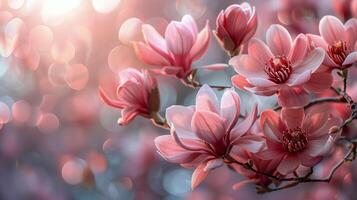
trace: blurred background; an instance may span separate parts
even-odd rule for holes
[[[253,184],[235,192],[231,186],[244,178],[224,167],[214,170],[199,188],[191,192],[190,183],[192,171],[164,161],[157,153],[154,144],[154,138],[167,132],[153,126],[150,121],[139,117],[132,123],[122,128],[116,123],[121,111],[105,106],[98,98],[97,91],[98,85],[107,85],[116,80],[118,71],[129,67],[148,68],[137,60],[129,41],[133,39],[140,39],[140,26],[133,23],[124,23],[128,18],[135,17],[154,26],[163,34],[168,23],[172,20],[179,20],[184,14],[191,14],[197,21],[200,30],[208,19],[213,30],[215,26],[215,19],[219,12],[231,4],[242,1],[214,0],[0,0],[0,200],[13,200],[32,199],[37,200],[94,199],[136,199],[140,200],[163,199],[169,200],[184,199],[192,200],[273,199],[356,199],[356,172],[350,169],[352,165],[346,165],[340,169],[331,184],[306,184],[284,191],[261,195],[256,194]],[[328,14],[337,15],[332,0],[253,0],[248,2],[256,7],[259,21],[257,37],[263,37],[268,26],[273,23],[283,24],[294,36],[298,33],[317,33],[319,17]],[[178,80],[158,76],[161,96],[161,111],[172,104],[193,105],[197,90],[185,87]],[[205,57],[195,64],[227,63],[229,59],[212,36],[210,47]],[[230,77],[234,72],[229,70],[224,72],[202,73],[197,77],[204,83],[230,85]],[[241,93],[244,107],[249,107],[257,101],[261,110],[275,105],[275,99]],[[328,169],[343,153],[342,149],[337,149],[339,154],[322,166],[318,167],[317,174],[328,174]]]

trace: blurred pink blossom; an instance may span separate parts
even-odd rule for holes
[[[265,146],[264,140],[259,136],[250,133],[250,128],[256,119],[257,113],[257,107],[254,107],[253,112],[242,121],[238,120],[240,113],[240,99],[237,93],[231,90],[226,90],[223,95],[220,106],[216,96],[212,89],[205,84],[199,91],[196,97],[196,106],[191,106],[187,107],[174,105],[168,108],[166,116],[171,128],[171,135],[158,136],[155,140],[156,146],[161,155],[167,160],[174,163],[178,163],[186,167],[194,167],[196,168],[192,176],[192,188],[198,186],[202,180],[206,177],[209,171],[223,165],[224,161],[227,155],[241,161],[240,155],[246,151],[257,153]]]

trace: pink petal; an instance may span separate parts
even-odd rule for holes
[[[199,165],[198,166],[194,171],[192,175],[191,186],[192,189],[194,189],[205,179],[208,174],[208,172],[204,170],[204,169],[206,165],[207,164],[203,163]]]
[[[188,60],[192,60],[194,61],[199,59],[204,55],[208,48],[211,36],[210,32],[210,28],[208,24],[209,23],[207,23],[205,28],[199,33],[195,42],[190,51],[189,56],[190,59]]]
[[[351,18],[345,23],[346,37],[346,41],[349,46],[353,47],[353,44],[355,44],[357,40],[357,19],[355,18]],[[356,4],[357,6],[357,3]]]
[[[327,136],[329,133],[329,129],[334,126],[336,126],[338,127],[342,125],[343,121],[340,117],[332,117],[328,119],[326,123],[323,124],[323,125],[313,132],[310,133],[309,138],[310,139],[319,139],[319,138]]]
[[[194,42],[194,39],[191,30],[189,29],[183,24],[179,22],[173,21],[168,26],[166,30],[165,35],[166,44],[170,52],[171,52],[176,56],[181,56],[188,55],[188,54],[192,47]]]
[[[300,74],[306,71],[310,71],[315,72],[321,65],[324,60],[325,56],[325,53],[323,49],[321,48],[317,48],[313,50],[312,50],[309,54],[303,61],[303,62],[298,65],[294,67],[293,72],[294,73]]]
[[[191,124],[193,131],[194,132],[196,133],[198,137],[207,142],[211,144],[215,144],[221,141],[225,134],[225,129],[223,125],[224,119],[222,119],[218,114],[211,112],[203,111],[199,111],[194,113],[193,118]]]
[[[240,75],[236,75],[232,77],[231,80],[234,86],[241,89],[245,89],[246,87],[251,88],[249,87],[254,87],[253,85],[248,82],[246,78]]]
[[[148,99],[145,99],[144,96],[145,92],[141,90],[139,90],[137,89],[142,87],[139,82],[128,80],[120,85],[117,90],[117,98],[127,105],[133,105],[141,107],[145,109],[146,109],[148,104],[147,103]]]
[[[186,137],[179,137],[177,133],[178,132],[182,132],[184,131],[180,129],[182,128],[176,127],[173,123],[170,128],[171,128],[170,132],[175,141],[177,145],[189,151],[194,151],[202,153],[209,153],[210,151],[207,147],[207,146],[202,140],[197,138],[198,137],[190,137],[192,138]]]
[[[285,125],[280,119],[278,114],[272,110],[267,110],[263,112],[262,113],[260,119],[260,126],[263,130],[264,134],[271,139],[279,143],[282,132],[285,131],[286,127]]]
[[[320,21],[319,26],[319,30],[320,34],[325,41],[329,44],[333,46],[334,42],[339,41],[342,39],[344,39],[345,33],[345,29],[341,21],[337,18],[329,15],[330,16],[324,16]]]
[[[268,149],[258,153],[259,158],[265,160],[269,160],[278,159],[282,157],[283,156],[282,151],[280,151],[277,149],[272,148],[268,148]]]
[[[321,92],[321,91],[329,89],[333,82],[333,77],[331,73],[313,73],[310,78],[310,79],[306,84],[305,82],[304,88],[311,92]]]
[[[300,88],[298,88],[284,87],[280,89],[278,95],[278,102],[280,106],[285,107],[293,108],[296,107],[302,107],[308,104],[309,102],[309,94],[304,90]]]
[[[249,116],[248,116],[242,121],[236,124],[232,130],[231,129],[230,136],[230,140],[233,141],[234,141],[239,138],[244,134],[248,132],[248,131],[251,127],[255,121],[257,117],[257,105],[255,105],[253,109],[253,110]]]
[[[257,87],[272,87],[277,85],[277,84],[265,78],[247,78],[248,82],[254,86]]]
[[[248,180],[244,180],[237,183],[232,186],[233,188],[233,190],[239,190],[248,184],[252,183],[256,183],[260,181],[257,179],[246,179]]]
[[[302,123],[304,119],[305,114],[304,113],[304,109],[302,108],[292,109],[294,108],[283,108],[281,111],[281,118],[290,130],[291,129],[292,129],[303,126],[302,125]]]
[[[308,44],[307,37],[303,34],[299,34],[295,39],[292,48],[291,52],[290,50],[289,58],[293,65],[295,65],[301,62],[303,62],[302,61],[306,54],[308,49]]]
[[[225,119],[224,123],[227,130],[230,130],[232,126],[236,123],[239,117],[240,111],[240,98],[238,94],[232,90],[226,90],[223,95],[221,100],[220,111],[220,115]]]
[[[206,164],[206,165],[204,169],[204,171],[208,172],[217,168],[223,166],[223,164],[224,164],[222,159],[220,158],[216,159],[209,160]]]
[[[244,43],[250,39],[256,32],[258,23],[258,18],[257,16],[255,7],[253,7],[251,14],[252,17],[251,18],[248,22],[247,28],[246,29],[247,31],[242,41],[242,43]],[[244,4],[243,2],[242,6]]]
[[[192,151],[188,151],[177,145],[173,138],[169,135],[165,135],[163,136],[159,136],[155,138],[155,143],[156,147],[161,155],[167,160],[170,162],[177,163],[185,163],[190,162],[196,158],[196,157],[201,154]]]
[[[295,73],[291,75],[288,81],[288,85],[291,86],[299,86],[309,81],[311,77],[312,71],[310,70],[303,72],[300,74]]]
[[[209,86],[205,84],[205,85],[201,87],[197,94],[196,99],[196,110],[199,111],[209,111],[217,113],[219,113],[219,105],[217,97],[214,92]]]
[[[125,104],[124,104],[118,100],[111,99],[104,91],[100,86],[99,91],[99,96],[104,103],[112,107],[117,108],[123,108]]]
[[[118,119],[118,124],[122,125],[126,125],[130,123],[136,116],[140,114],[137,110],[136,108],[124,108],[121,112],[121,118]]]
[[[314,157],[323,155],[327,153],[329,153],[333,146],[334,142],[333,143],[333,139],[331,136],[326,139],[315,140],[311,140],[308,142],[308,146],[306,150],[310,156]]]
[[[317,105],[319,106],[314,106],[307,111],[305,119],[302,128],[306,130],[309,133],[313,133],[323,126],[326,122],[328,118],[329,113],[325,111],[329,110],[329,108],[325,105]]]
[[[165,39],[157,32],[155,28],[154,29],[151,25],[145,24],[142,27],[142,29],[145,41],[149,44],[152,49],[153,49],[161,55],[166,58],[168,58],[168,52]]]
[[[251,39],[248,46],[248,54],[253,57],[260,62],[263,66],[269,59],[274,57],[269,48],[269,47],[264,44],[261,40],[257,39]]]
[[[312,157],[307,153],[309,152],[305,151],[301,153],[300,152],[299,157],[300,159],[302,163],[301,163],[302,165],[307,167],[311,167],[319,163],[322,159],[322,157],[320,156],[316,157]]]
[[[236,44],[240,44],[241,40],[242,41],[244,34],[243,34],[245,31],[247,27],[247,24],[248,20],[245,14],[242,9],[239,9],[235,8],[235,10],[232,6],[233,9],[231,9],[227,8],[226,11],[226,26],[225,26]]]
[[[287,155],[282,161],[277,168],[278,172],[279,172],[284,175],[291,173],[299,166],[300,162],[299,158],[296,156],[291,155]]]
[[[229,64],[232,65],[237,73],[246,77],[252,78],[256,77],[265,78],[267,77],[267,75],[264,70],[264,65],[263,65],[257,60],[251,56],[247,55],[238,55],[229,60]]]
[[[165,66],[170,65],[169,61],[167,60],[162,56],[158,53],[156,52],[150,47],[141,42],[136,43],[135,41],[134,43],[134,47],[136,54],[140,60],[141,60],[147,64],[157,66]]]
[[[315,47],[320,47],[324,49],[326,52],[328,49],[328,45],[324,39],[320,36],[312,34],[307,34],[308,40],[309,38],[309,43],[312,47],[317,48]]]
[[[342,65],[349,65],[353,64],[357,62],[357,53],[356,51],[351,53],[346,57],[346,58],[344,62],[343,61]]]
[[[194,112],[194,108],[177,105],[175,105],[168,108],[167,107],[166,114],[166,118],[169,123],[174,125],[176,129],[177,128],[180,128],[180,131],[176,130],[177,133],[180,138],[197,138],[193,132],[192,134],[191,127],[191,123]]]
[[[253,153],[257,153],[261,151],[265,146],[265,142],[263,139],[263,138],[255,136],[245,136],[247,137],[243,137],[237,140],[234,144],[245,150]]]
[[[193,36],[197,37],[196,36],[198,32],[197,27],[197,25],[195,21],[192,17],[193,16],[187,15],[185,15],[183,16],[181,21],[192,31]]]
[[[276,24],[272,25],[271,25],[267,31],[266,38],[267,43],[271,50],[274,55],[279,56],[283,55],[288,56],[290,52],[292,41],[291,37],[289,33],[283,26]]]

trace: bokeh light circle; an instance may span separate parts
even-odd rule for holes
[[[74,58],[75,54],[75,46],[69,41],[67,40],[63,42],[56,42],[52,45],[51,50],[51,55],[54,60],[55,61],[59,63],[67,63],[71,61]]]
[[[70,66],[69,66],[67,70],[65,75],[65,79],[69,87],[75,90],[81,90],[86,86],[89,79],[89,73],[87,67],[82,64],[75,64]]]
[[[142,26],[143,24],[141,20],[137,18],[131,18],[127,20],[120,26],[118,37],[119,35],[119,40],[124,44],[130,45],[129,44],[133,41],[138,41],[142,40]]]
[[[29,120],[29,119],[31,115],[31,105],[27,102],[23,100],[22,100],[15,102],[12,106],[12,114],[13,120],[19,122],[23,123]]]
[[[100,13],[108,13],[112,11],[119,5],[120,1],[121,0],[92,0],[92,5],[95,10]]]
[[[57,116],[51,113],[42,113],[39,118],[36,124],[39,130],[43,133],[51,133],[55,131],[59,128],[60,122],[59,124],[59,120]]]
[[[44,25],[39,25],[33,28],[32,28],[29,34],[29,41],[32,47],[38,50],[45,50],[49,48],[50,48],[51,45],[53,40],[53,34],[52,30],[48,27]]]
[[[110,51],[108,58],[108,64],[111,70],[116,73],[117,72],[125,68],[132,67],[136,66],[138,63],[137,63],[135,54],[132,49],[132,48],[129,47],[124,45],[119,45]]]
[[[63,165],[61,172],[63,179],[69,184],[75,185],[81,183],[83,179],[85,168],[85,161],[81,159],[72,159],[68,161]]]
[[[5,124],[9,122],[11,118],[11,113],[9,107],[7,106],[8,105],[2,102],[0,102],[0,124]]]

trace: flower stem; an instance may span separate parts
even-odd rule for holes
[[[155,112],[151,113],[151,119],[154,125],[161,128],[165,129],[169,129],[170,128],[169,124],[168,124],[166,119],[157,112]]]

